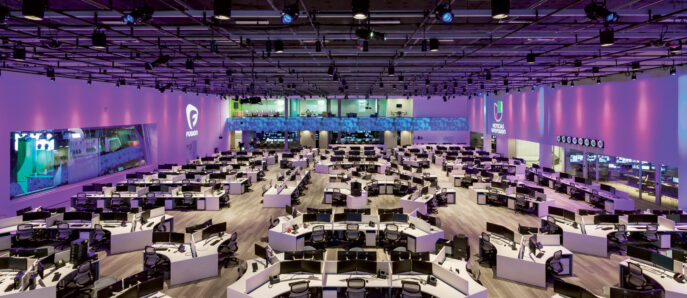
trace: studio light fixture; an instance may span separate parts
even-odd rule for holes
[[[528,55],[527,53],[526,60],[528,64],[532,64],[535,63],[536,57],[537,56],[533,53],[529,53]]]
[[[441,5],[443,6],[438,6],[435,10],[435,16],[438,20],[443,22],[444,23],[452,23],[454,18],[454,16],[449,5]]]
[[[369,44],[367,40],[365,40],[363,41],[362,50],[364,52],[368,52],[369,50]]]
[[[639,70],[640,66],[640,62],[639,61],[635,61],[631,63],[631,66],[632,70]]]
[[[26,58],[26,49],[23,47],[15,46],[13,49],[13,59],[17,61],[24,61]]]
[[[284,48],[283,41],[281,40],[276,40],[274,44],[275,53],[282,53],[284,52]]]
[[[585,6],[584,10],[587,17],[592,20],[598,20],[602,21],[606,23],[614,23],[618,21],[619,16],[616,12],[612,12],[605,7],[605,3],[598,3],[592,0],[591,3]]]
[[[296,3],[295,3],[284,8],[281,13],[281,20],[282,24],[288,25],[291,24],[298,19],[299,15],[299,9],[297,1]]]
[[[610,46],[614,44],[614,32],[611,28],[607,28],[603,30],[601,30],[599,35],[600,41],[601,46]]]
[[[491,80],[492,76],[491,77],[491,72],[489,71],[487,71],[485,75],[485,79],[487,80]]]
[[[315,48],[316,52],[321,52],[322,50],[322,42],[318,39],[315,43]]]
[[[670,71],[669,69],[670,75],[676,75],[676,68],[675,66],[671,66]]]
[[[124,13],[122,17],[122,22],[127,25],[133,25],[137,23],[146,23],[152,20],[154,12],[153,8],[145,4],[142,8],[136,8],[128,13]]]
[[[193,71],[194,69],[194,63],[193,59],[187,59],[185,64],[186,64],[185,66],[186,70]]]
[[[431,80],[427,79],[425,81],[425,86],[429,86],[430,85],[430,81]]]
[[[388,68],[388,76],[395,76],[395,68],[391,63]]]
[[[421,42],[421,50],[422,52],[426,52],[428,47],[427,46],[427,40],[425,39],[424,38]]]
[[[329,76],[333,76],[335,72],[335,69],[333,64],[329,66],[328,70],[328,74]]]
[[[93,31],[91,38],[92,43],[91,47],[94,49],[102,49],[106,48],[107,44],[107,37],[105,33],[97,29]]]
[[[232,0],[214,0],[213,7],[214,18],[215,18],[219,20],[229,20],[231,16],[231,12]]]
[[[165,64],[169,61],[171,57],[168,55],[162,55],[152,62],[148,64],[146,64],[146,68],[151,71],[153,67],[157,67],[163,64]],[[150,67],[150,69],[147,68]]]
[[[634,71],[631,76],[631,80],[636,80],[637,78],[636,74]]]
[[[22,3],[22,13],[24,18],[35,21],[41,21],[44,17],[45,10],[46,4],[46,0],[23,0]]]
[[[431,52],[435,52],[439,50],[439,40],[435,38],[431,38],[429,41],[429,48]]]
[[[364,20],[368,18],[369,12],[369,0],[352,0],[352,10],[353,18],[359,20]]]
[[[675,55],[680,53],[682,49],[682,44],[681,40],[674,40],[666,43],[667,48],[668,46],[669,52],[669,53]]]
[[[599,77],[597,77],[596,83],[599,84],[601,83],[601,78]]]
[[[508,17],[510,10],[510,0],[491,0],[491,8],[492,18],[497,19],[503,19]]]

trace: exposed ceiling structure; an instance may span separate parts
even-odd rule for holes
[[[2,3],[9,11],[0,10],[0,16],[6,16],[4,26],[0,27],[2,63],[0,69],[121,84],[234,96],[328,96],[335,95],[368,96],[459,95],[510,90],[540,84],[567,84],[579,79],[619,73],[630,74],[660,67],[668,73],[673,66],[687,63],[687,56],[677,48],[687,41],[687,0],[607,0],[596,5],[620,16],[607,22],[588,18],[590,0],[511,0],[507,18],[492,18],[492,9],[499,0],[370,1],[365,20],[353,18],[352,0],[245,0],[221,1],[231,5],[230,19],[216,19],[212,0],[48,0],[43,19],[26,19],[21,5],[41,0],[7,0]],[[442,6],[453,13],[453,22],[444,22],[435,10]],[[284,9],[296,18],[290,25],[282,24]],[[600,39],[610,39],[603,30],[613,31],[612,45],[602,46]],[[604,9],[597,9],[603,19]]]

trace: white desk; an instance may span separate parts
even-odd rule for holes
[[[277,187],[273,186],[263,195],[263,207],[268,208],[282,208],[286,206],[290,206],[293,193],[296,191],[296,187],[290,187],[286,186],[280,190]]]
[[[57,298],[57,286],[60,280],[77,270],[72,267],[71,263],[66,265],[60,268],[52,267],[50,269],[46,269],[44,273],[44,278],[36,277],[36,287],[31,290],[20,291],[17,289],[7,292],[3,290],[11,283],[13,283],[13,278],[6,278],[0,279],[0,297],[17,298]],[[62,276],[57,280],[53,282],[53,277],[58,273]]]
[[[172,286],[202,279],[218,276],[218,255],[217,248],[223,241],[227,241],[231,235],[224,234],[223,239],[216,235],[206,240],[199,241],[194,244],[184,244],[185,248],[185,252],[179,252],[177,247],[171,248],[164,250],[156,250],[157,253],[166,257],[170,260],[170,275],[169,286]],[[168,244],[159,245],[154,243],[153,247],[169,247]],[[193,257],[192,252],[194,248],[196,252],[196,257]],[[213,245],[216,240],[221,240]]]
[[[103,229],[110,233],[110,253],[115,254],[144,249],[147,246],[152,244],[152,235],[154,226],[160,222],[163,216],[165,217],[165,222],[169,222],[169,225],[173,225],[173,216],[169,215],[160,216],[149,218],[147,223],[143,226],[138,220],[134,223],[129,222],[126,226],[114,225],[106,223],[103,224]]]
[[[687,297],[687,283],[679,283],[672,278],[674,273],[673,271],[669,271],[662,268],[655,267],[633,259],[627,259],[619,263],[619,267],[627,269],[627,262],[637,263],[643,268],[642,272],[645,276],[659,284],[664,290],[665,294],[664,298],[682,298]],[[623,276],[620,276],[620,280],[623,280]]]

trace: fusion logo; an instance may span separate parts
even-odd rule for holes
[[[193,105],[189,104],[186,107],[186,117],[188,126],[190,131],[186,131],[186,137],[193,137],[198,135],[198,130],[195,129],[196,125],[197,125],[199,113],[197,108]]]
[[[490,130],[492,134],[502,134],[500,135],[506,134],[505,124],[501,123],[503,116],[503,101],[499,100],[493,103],[493,109],[494,123],[492,123],[492,126]]]

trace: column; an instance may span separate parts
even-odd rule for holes
[[[289,117],[290,105],[290,100],[285,97],[284,100],[284,117],[287,118]],[[284,131],[284,150],[288,150],[288,131]]]
[[[341,108],[342,104],[341,101],[342,100],[341,98],[337,98],[337,106],[338,104],[337,113],[337,117],[340,118],[341,118]],[[341,144],[341,131],[338,131],[337,136],[337,144]]]
[[[638,161],[639,168],[638,173],[638,178],[639,176],[638,183],[639,198],[640,200],[642,199],[642,195],[643,183],[642,178],[643,174],[642,163],[641,161]]]
[[[661,179],[661,164],[657,162],[656,164],[655,162],[655,173],[654,177],[655,183],[655,196],[656,196],[655,200],[655,204],[660,205],[661,205],[662,200],[662,193],[661,186],[662,188]]]
[[[600,169],[600,163],[599,158],[600,160],[600,156],[601,155],[597,154],[596,163],[595,169],[596,173],[595,177],[598,182],[600,179],[601,174]]]
[[[586,151],[584,151],[583,154],[583,178],[588,179],[588,163],[587,156],[588,156]]]
[[[489,152],[491,152],[491,134],[489,134],[485,133],[483,136],[483,150]]]
[[[540,143],[539,144],[539,164],[541,167],[545,167],[552,168],[552,146],[548,144]]]

